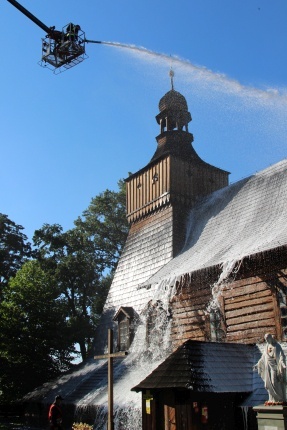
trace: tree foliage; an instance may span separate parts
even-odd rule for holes
[[[116,265],[127,236],[128,228],[125,213],[125,182],[119,181],[119,191],[107,190],[92,199],[91,204],[75,222],[73,228],[66,231],[58,224],[45,224],[33,234],[34,247],[32,256],[31,247],[22,231],[23,227],[16,224],[5,215],[0,214],[0,264],[3,295],[0,305],[0,400],[15,399],[70,367],[73,359],[74,345],[79,343],[82,360],[86,358],[92,344],[96,326],[103,307]],[[26,262],[29,257],[34,259]]]
[[[60,372],[69,368],[72,358],[73,346],[69,336],[69,331],[65,316],[64,304],[59,299],[59,292],[52,277],[43,271],[37,261],[28,261],[23,266],[5,287],[3,293],[3,299],[0,305],[0,381],[1,391],[0,400],[5,401],[14,400],[51,378],[57,376]]]
[[[85,231],[95,244],[95,250],[101,258],[105,269],[114,270],[116,266],[127,236],[128,230],[128,224],[126,218],[126,190],[124,180],[118,181],[118,192],[107,190],[92,199],[90,205],[83,213],[83,218],[79,217],[75,222],[76,227]]]
[[[119,181],[119,192],[108,190],[93,198],[89,207],[76,221],[73,229],[64,232],[61,226],[56,224],[52,225],[46,224],[40,229],[35,231],[33,239],[37,250],[36,254],[42,268],[52,274],[59,289],[62,299],[66,306],[67,316],[74,338],[74,342],[79,344],[82,359],[85,359],[91,345],[95,330],[108,290],[111,280],[111,274],[114,270],[127,235],[128,228],[125,213],[125,190],[123,181]]]
[[[59,297],[65,306],[65,311],[66,317],[69,323],[70,331],[74,342],[79,344],[82,357],[85,360],[87,351],[90,346],[98,316],[93,311],[92,304],[97,301],[102,281],[102,263],[95,253],[93,241],[87,236],[85,232],[76,228],[63,232],[62,226],[45,224],[41,229],[36,231],[34,237],[34,242],[37,247],[37,257],[44,271],[52,276],[58,289]]]
[[[27,242],[27,237],[22,231],[23,227],[10,220],[7,215],[0,213],[0,294],[3,287],[8,281],[10,277],[14,276],[25,260],[31,256],[31,247],[29,242]]]

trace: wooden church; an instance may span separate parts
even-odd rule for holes
[[[161,99],[156,120],[159,126],[156,151],[147,165],[127,178],[127,217],[130,224],[129,234],[114,276],[95,338],[95,355],[106,353],[108,328],[115,331],[114,351],[128,351],[128,356],[114,360],[114,429],[173,430],[226,429],[257,430],[256,416],[252,408],[267,401],[268,396],[261,379],[252,369],[260,356],[265,333],[272,333],[286,351],[287,323],[287,204],[287,160],[282,161],[252,176],[228,186],[228,172],[205,162],[199,157],[192,146],[193,136],[188,129],[191,118],[185,97],[174,90],[173,86]],[[57,393],[63,395],[66,411],[72,421],[84,421],[94,423],[94,429],[106,429],[107,389],[107,361],[90,358],[75,371],[45,385],[28,394],[25,399],[31,415],[43,416]]]

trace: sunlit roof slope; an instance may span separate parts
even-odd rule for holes
[[[236,261],[240,260],[244,257],[287,245],[287,159],[286,159],[256,174],[213,193],[201,201],[191,210],[189,220],[187,224],[186,239],[185,245],[181,253],[149,279],[145,284],[171,283],[182,275],[216,265],[231,266]]]

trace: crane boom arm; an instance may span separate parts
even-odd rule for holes
[[[104,42],[92,40],[89,40],[85,39],[84,42],[89,43],[93,43],[100,44],[104,43]]]
[[[15,0],[6,0],[15,7],[26,16],[31,20],[37,25],[41,28],[48,34],[50,34],[52,31],[53,33],[53,28],[47,26],[37,18],[20,4]]]

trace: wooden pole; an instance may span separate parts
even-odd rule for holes
[[[113,413],[113,358],[123,357],[129,354],[125,351],[113,353],[113,330],[108,328],[108,353],[102,355],[94,356],[94,359],[108,359],[108,417],[107,430],[114,430]]]
[[[113,358],[111,355],[113,352],[113,330],[109,329],[108,332],[108,355],[109,353],[108,362],[108,430],[114,430],[113,415]]]

